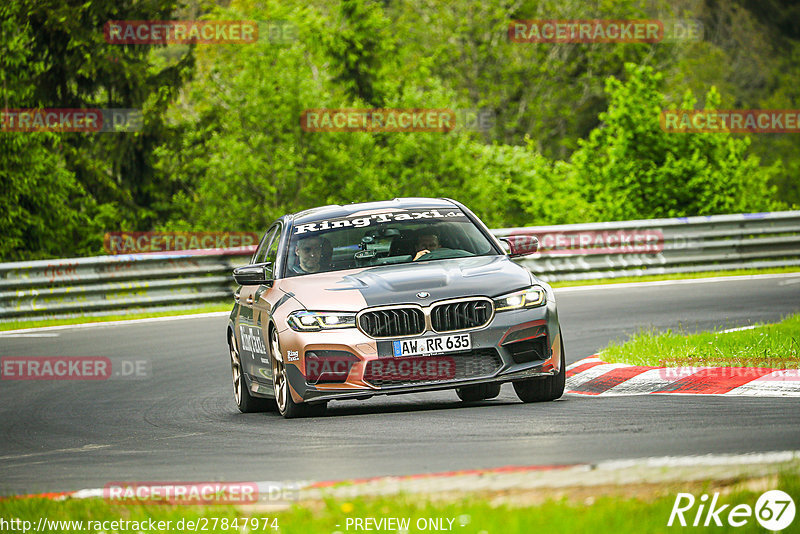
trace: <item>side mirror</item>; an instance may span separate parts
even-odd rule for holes
[[[509,249],[508,254],[511,258],[526,256],[536,253],[538,251],[539,243],[538,238],[533,235],[515,235],[498,238],[507,244]]]
[[[272,281],[272,262],[266,262],[239,267],[233,270],[233,276],[237,284],[242,285],[258,285],[267,284]]]

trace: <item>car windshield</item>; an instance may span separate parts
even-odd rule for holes
[[[308,274],[382,265],[428,261],[432,260],[498,254],[497,249],[463,212],[457,209],[405,209],[355,214],[342,218],[326,219],[294,225],[290,239],[285,273],[287,277]]]

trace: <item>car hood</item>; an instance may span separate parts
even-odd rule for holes
[[[396,265],[389,265],[288,278],[280,281],[281,289],[295,298],[307,309],[325,311],[357,311],[365,307],[409,303],[426,304],[445,299],[479,295],[492,297],[529,286],[532,278],[528,270],[504,256],[480,256],[482,257],[446,259]],[[417,297],[418,292],[426,292],[430,295],[425,298]]]

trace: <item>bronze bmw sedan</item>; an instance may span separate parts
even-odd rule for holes
[[[519,242],[509,238],[504,244],[464,205],[449,199],[406,198],[372,203],[325,206],[281,217],[266,231],[249,265],[233,270],[238,286],[227,329],[235,401],[242,413],[275,409],[286,418],[323,414],[329,400],[369,398],[373,395],[451,389],[465,402],[496,398],[502,383],[511,382],[522,402],[551,401],[563,395],[565,380],[564,352],[553,290],[510,258],[535,251],[535,245],[520,250]]]

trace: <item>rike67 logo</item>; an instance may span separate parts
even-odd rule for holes
[[[786,493],[780,490],[771,490],[762,494],[756,502],[754,508],[747,504],[730,504],[718,505],[719,493],[715,492],[709,501],[709,495],[703,494],[698,500],[691,493],[679,493],[676,498],[670,514],[667,526],[679,526],[703,527],[716,526],[741,527],[747,524],[754,518],[764,528],[771,531],[779,531],[788,527],[794,520],[796,511],[793,499]]]

